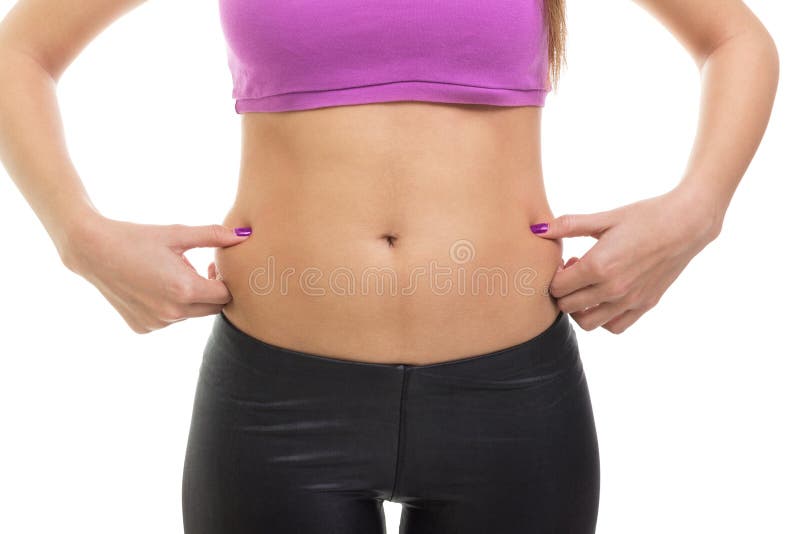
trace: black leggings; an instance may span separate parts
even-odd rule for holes
[[[575,334],[568,315],[562,312],[546,330],[526,342],[486,354],[427,365],[368,363],[305,353],[265,343],[235,327],[223,313],[216,315],[200,368],[184,464],[182,494],[184,533],[189,534],[385,534],[384,500],[402,504],[400,534],[587,534],[595,532],[600,486],[599,453],[591,402]]]

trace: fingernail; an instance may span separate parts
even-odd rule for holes
[[[234,229],[234,233],[238,236],[248,236],[252,234],[252,230],[251,227],[240,227]]]
[[[536,234],[546,233],[549,228],[549,224],[547,223],[539,223],[534,225],[530,226],[531,231]]]

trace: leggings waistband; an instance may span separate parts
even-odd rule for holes
[[[560,310],[553,322],[543,331],[523,342],[483,354],[479,354],[431,364],[379,363],[346,359],[295,350],[266,342],[248,334],[231,322],[222,311],[216,315],[204,354],[226,354],[235,358],[252,368],[267,373],[284,372],[301,373],[313,372],[326,373],[347,373],[356,369],[362,372],[385,373],[397,373],[398,369],[408,372],[441,373],[456,372],[460,374],[479,375],[486,372],[517,365],[523,362],[526,366],[543,367],[562,359],[569,353],[577,353],[577,339],[568,315]]]

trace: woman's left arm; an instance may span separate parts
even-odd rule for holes
[[[555,239],[577,236],[592,236],[599,240],[581,259],[573,258],[555,274],[548,289],[558,301],[559,308],[572,316],[583,329],[590,330],[601,326],[614,333],[621,333],[655,305],[692,258],[719,235],[728,205],[762,138],[771,113],[779,76],[778,54],[773,39],[758,19],[741,0],[634,0],[662,22],[694,58],[701,74],[701,103],[697,132],[686,169],[680,182],[667,193],[601,213],[563,215],[550,221],[548,230],[538,236]]]

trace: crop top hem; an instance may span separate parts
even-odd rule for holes
[[[483,104],[503,106],[544,106],[548,89],[520,89],[492,88],[446,82],[410,81],[397,81],[384,83],[334,89],[292,92],[250,98],[242,97],[236,99],[235,108],[236,113],[253,112],[274,112],[379,102],[402,101],[420,101],[443,102],[466,104]]]

